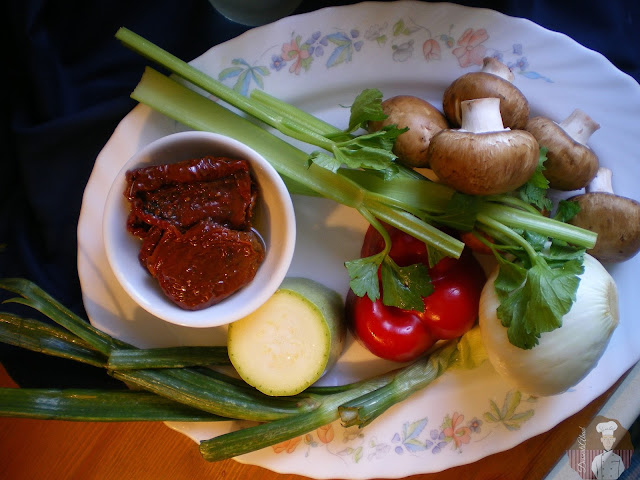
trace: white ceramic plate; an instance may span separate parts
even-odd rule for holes
[[[378,87],[386,97],[401,93],[418,95],[438,105],[444,88],[457,76],[477,69],[482,56],[496,56],[515,69],[517,85],[531,101],[533,114],[544,114],[560,121],[576,107],[583,109],[602,125],[589,142],[606,166],[613,168],[616,192],[638,199],[640,137],[635,116],[640,109],[640,88],[634,80],[614,68],[602,55],[588,50],[562,34],[551,32],[525,20],[508,17],[492,11],[444,4],[403,2],[395,3],[369,3],[328,9],[289,18],[254,30],[206,52],[192,63],[215,77],[243,89],[261,88],[342,127],[348,117],[344,109],[363,88]],[[519,393],[500,380],[487,362],[475,371],[451,372],[363,429],[344,429],[337,423],[285,445],[242,456],[238,460],[281,472],[295,473],[317,478],[395,478],[440,470],[467,463],[509,448],[558,424],[604,392],[640,358],[640,325],[636,322],[639,303],[636,284],[640,255],[632,260],[609,268],[619,285],[621,322],[598,366],[577,386],[561,396],[535,399]],[[124,118],[97,159],[85,193],[78,229],[79,245],[78,267],[86,310],[93,324],[116,336],[141,347],[224,342],[226,329],[191,329],[162,322],[141,310],[123,291],[107,265],[101,233],[101,220],[108,189],[122,165],[141,147],[182,127],[140,105]],[[299,233],[290,275],[308,276],[346,294],[348,283],[343,261],[357,257],[366,224],[355,212],[322,199],[294,198]],[[390,367],[375,358],[351,341],[339,364],[323,383],[347,382]],[[238,427],[229,422],[222,424],[170,425],[197,440],[213,436]]]

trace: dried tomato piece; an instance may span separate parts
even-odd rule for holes
[[[175,303],[184,309],[197,310],[216,304],[246,285],[253,279],[265,255],[264,247],[260,238],[253,230],[243,231],[233,230],[210,221],[202,221],[183,233],[174,228],[165,230],[150,254],[146,256],[144,262],[151,275],[156,278],[163,292]]]
[[[203,219],[210,219],[235,229],[249,229],[256,196],[256,189],[246,161],[221,157],[206,156],[173,164],[150,166],[127,172],[125,196],[131,203],[131,212],[127,221],[127,229],[140,238],[144,238],[152,226],[157,226],[162,228],[177,227],[183,232]]]

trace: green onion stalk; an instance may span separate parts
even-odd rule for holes
[[[109,356],[119,350],[136,350],[134,346],[110,336],[94,327],[69,310],[32,282],[24,279],[0,279],[0,287],[20,296],[5,301],[29,306],[52,320],[75,338],[71,339],[52,327],[48,329],[43,326],[34,329],[34,320],[7,314],[0,315],[0,341],[21,347],[106,368],[113,377],[179,403],[222,417],[258,421],[268,421],[311,410],[317,407],[313,395],[302,395],[297,397],[275,398],[204,373],[199,367],[179,367],[174,366],[193,353],[202,354],[189,347],[174,350],[177,360],[167,362],[164,352],[157,362],[148,360],[153,351],[145,353],[147,364],[157,367],[168,364],[172,368],[145,368],[131,369],[130,365],[120,369],[109,369]]]
[[[81,421],[215,421],[247,418],[246,409],[261,412],[253,418],[259,425],[203,441],[200,450],[205,459],[212,461],[229,458],[273,445],[306,433],[341,418],[350,425],[365,426],[395,403],[403,400],[440,376],[457,357],[458,340],[449,341],[409,366],[350,384],[330,387],[313,386],[301,394],[289,397],[267,397],[241,380],[204,367],[176,367],[178,363],[198,363],[204,357],[220,361],[219,348],[179,347],[152,349],[137,349],[98,330],[71,312],[32,282],[22,279],[0,279],[0,287],[21,296],[4,301],[28,305],[55,322],[56,327],[41,320],[0,312],[0,341],[34,351],[109,369],[113,376],[142,389],[134,390],[0,388],[0,416]],[[213,412],[208,404],[216,397],[218,406]],[[118,353],[131,351],[141,352],[132,356]],[[141,358],[145,360],[136,369],[133,364]]]

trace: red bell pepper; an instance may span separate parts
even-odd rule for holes
[[[424,312],[385,306],[380,299],[372,302],[367,296],[359,297],[350,290],[347,296],[346,311],[350,329],[359,342],[376,356],[393,361],[403,362],[412,360],[423,354],[438,340],[459,337],[473,326],[477,318],[480,294],[486,280],[484,270],[472,254],[466,250],[459,260],[445,257],[428,270],[434,289],[431,295],[423,297]],[[422,262],[428,267],[428,251],[424,243],[393,227],[384,225],[390,235],[392,245],[389,255],[400,267]],[[384,248],[384,239],[373,227],[369,227],[364,239],[361,256],[366,257],[376,254]]]

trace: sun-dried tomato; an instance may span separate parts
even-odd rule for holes
[[[252,228],[252,218],[257,196],[257,189],[246,160],[207,156],[172,164],[145,167],[127,172],[125,196],[132,205],[126,227],[132,234],[142,239],[139,255],[140,262],[158,282],[165,295],[182,308],[192,310],[205,308],[221,301],[234,293],[252,280],[265,256],[264,246],[259,236]]]

